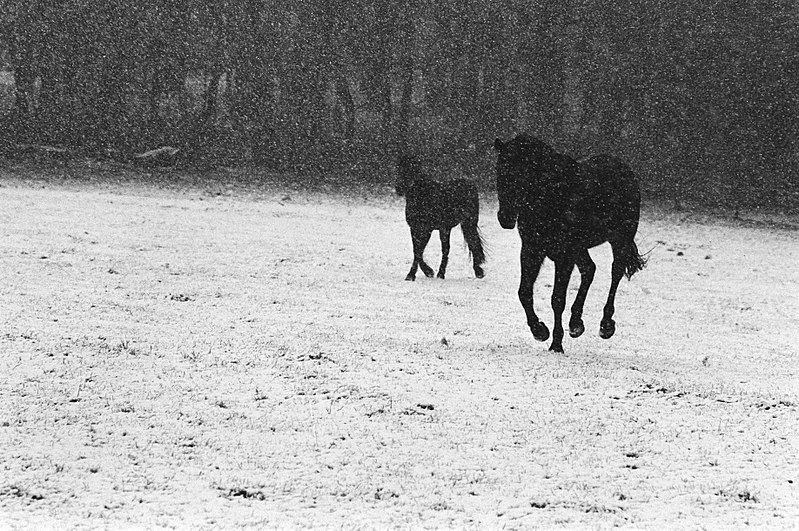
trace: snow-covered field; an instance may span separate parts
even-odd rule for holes
[[[598,273],[586,304],[584,337],[564,340],[565,354],[554,354],[531,337],[515,294],[519,274],[517,233],[499,229],[490,197],[483,202],[481,225],[490,247],[486,279],[474,279],[459,231],[454,233],[448,278],[404,282],[412,255],[400,201],[388,189],[359,196],[295,192],[276,186],[255,194],[165,190],[133,186],[58,185],[41,188],[4,180],[0,200],[0,528],[414,528],[634,527],[639,528],[796,527],[799,513],[799,230],[647,209],[638,236],[639,249],[650,250],[648,267],[619,289],[616,336],[606,342],[596,335],[609,280],[609,247],[594,250]],[[539,313],[551,327],[549,299],[553,269],[547,262],[536,288]],[[431,266],[439,263],[436,235],[426,252]]]

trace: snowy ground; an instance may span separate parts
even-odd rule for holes
[[[412,257],[401,204],[388,190],[363,197],[294,192],[275,187],[252,194],[126,186],[57,185],[41,188],[4,180],[0,194],[0,528],[238,528],[500,528],[629,526],[635,528],[795,527],[799,519],[799,232],[784,224],[744,223],[647,210],[638,236],[640,250],[651,250],[648,268],[621,287],[617,301],[617,336],[605,342],[596,335],[609,279],[609,248],[593,251],[599,271],[586,305],[584,337],[564,340],[565,354],[551,354],[529,334],[516,296],[519,242],[516,233],[499,229],[490,200],[483,203],[481,225],[491,248],[486,279],[474,280],[459,232],[455,233],[447,280],[403,281]],[[547,264],[537,285],[538,312],[552,325],[548,301],[553,269]],[[432,265],[439,261],[435,238],[426,253]]]

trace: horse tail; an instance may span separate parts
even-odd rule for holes
[[[627,246],[624,255],[624,262],[625,274],[629,281],[636,272],[643,270],[642,269],[646,266],[647,258],[639,253],[636,243],[632,239]]]
[[[462,223],[461,227],[464,239],[467,245],[470,255],[473,259],[475,264],[480,265],[485,264],[485,251],[486,243],[481,231],[476,221],[474,222]]]

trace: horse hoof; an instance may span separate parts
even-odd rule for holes
[[[585,329],[583,322],[581,320],[570,323],[569,328],[569,333],[572,338],[576,338],[580,336],[584,333]]]
[[[539,321],[539,322],[535,324],[530,326],[532,334],[537,341],[546,341],[549,337],[549,331],[547,327],[544,323]]]
[[[442,280],[445,279],[445,273],[439,271],[437,275],[437,278],[442,279]]]
[[[479,267],[476,267],[474,270],[476,278],[481,279],[485,277],[485,273],[483,269]]]
[[[549,346],[549,351],[551,351],[557,353],[565,353],[561,344],[555,344],[554,341],[550,347]]]
[[[424,273],[426,277],[431,278],[434,276],[434,273],[432,269],[428,270],[423,270]]]
[[[405,277],[405,281],[415,281],[415,276],[410,274]]]
[[[615,322],[611,319],[601,321],[599,336],[604,339],[609,339],[614,335],[615,331]]]

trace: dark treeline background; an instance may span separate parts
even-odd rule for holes
[[[103,0],[0,0],[0,105],[0,143],[49,145],[123,157],[160,146],[176,146],[191,160],[231,163],[243,161],[281,168],[305,166],[325,168],[386,163],[399,149],[415,150],[440,167],[472,172],[490,180],[492,139],[527,130],[573,156],[603,151],[623,156],[639,172],[649,193],[737,206],[797,204],[799,39],[799,4],[794,0],[699,2],[692,0],[567,0],[560,2],[513,0],[454,0],[424,1],[334,0]]]

